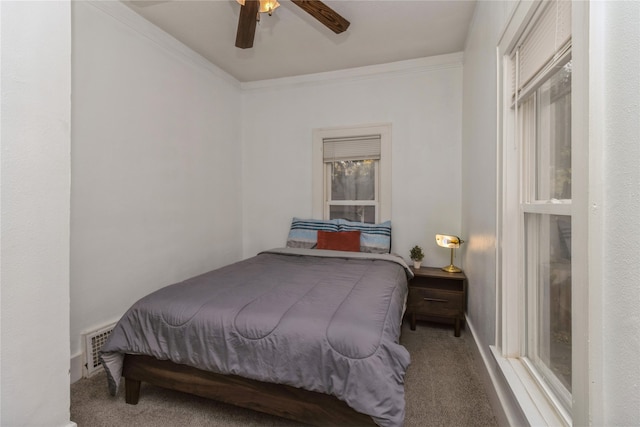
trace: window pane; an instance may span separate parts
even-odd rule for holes
[[[375,200],[375,160],[358,160],[356,161],[339,161],[331,163],[331,195],[330,200]]]
[[[571,217],[562,215],[526,214],[527,280],[528,307],[530,318],[535,319],[527,327],[528,342],[527,355],[533,362],[547,382],[561,395],[571,391],[571,225]]]
[[[370,223],[375,223],[375,206],[370,206],[338,205],[332,205],[330,208],[330,219],[345,219],[350,221]]]
[[[562,199],[571,199],[571,61],[553,75],[537,91],[538,106],[537,123],[536,166],[536,196],[537,200]]]

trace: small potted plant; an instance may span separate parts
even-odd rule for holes
[[[421,263],[424,258],[424,254],[422,249],[420,246],[416,245],[410,251],[410,257],[412,261],[413,259],[414,264],[414,268],[418,269],[421,265]]]

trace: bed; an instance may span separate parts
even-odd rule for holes
[[[110,392],[116,396],[124,376],[126,402],[138,403],[141,382],[179,390],[316,425],[357,425],[402,426],[404,419],[404,376],[410,361],[409,353],[399,343],[401,324],[407,296],[407,280],[413,274],[401,258],[390,254],[324,249],[317,239],[312,247],[286,247],[263,252],[253,257],[161,289],[137,301],[118,322],[101,351],[101,359],[106,370]]]

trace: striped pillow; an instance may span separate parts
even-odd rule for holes
[[[287,247],[298,248],[314,248],[317,243],[317,230],[336,232],[339,231],[338,220],[328,220],[302,219],[294,217],[292,221],[286,245]]]
[[[391,247],[391,221],[387,221],[377,224],[373,224],[358,222],[352,222],[340,219],[342,220],[337,220],[339,225],[339,231],[361,231],[360,248],[360,252],[373,253],[390,253]]]

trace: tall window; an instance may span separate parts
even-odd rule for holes
[[[538,375],[568,410],[571,405],[571,347],[572,343],[571,316],[571,81],[571,61],[564,64],[557,64],[553,71],[532,94],[520,101],[520,122],[522,126],[521,140],[523,157],[521,219],[524,236],[524,279],[526,291],[526,340],[524,356]]]
[[[391,219],[391,124],[319,129],[314,131],[313,142],[313,214],[314,218],[335,219],[340,218],[358,222],[377,223]]]
[[[577,226],[574,220],[572,152],[575,142],[572,138],[572,68],[571,1],[550,0],[531,3],[532,9],[522,14],[524,23],[520,28],[506,31],[514,38],[502,42],[504,71],[504,129],[502,175],[503,202],[502,221],[501,289],[503,300],[500,313],[502,332],[500,340],[503,355],[511,359],[516,373],[545,423],[571,425],[573,393],[575,381],[574,362],[582,358],[575,350],[576,329],[583,326],[572,321],[576,316],[573,298],[581,285],[574,280],[577,269],[587,267],[574,264],[572,253],[572,230]]]

